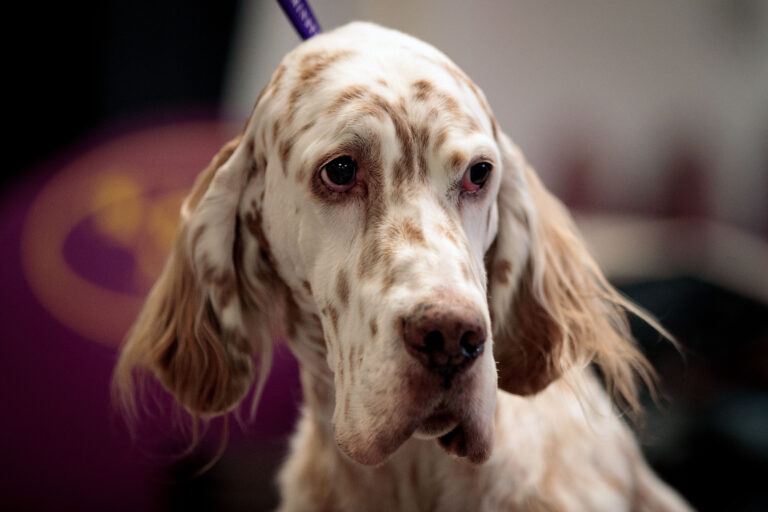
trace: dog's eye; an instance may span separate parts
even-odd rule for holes
[[[342,156],[331,161],[322,168],[320,176],[324,184],[333,191],[342,192],[348,190],[354,186],[357,169],[357,163],[350,157],[346,156]]]
[[[488,162],[478,162],[470,167],[465,173],[462,180],[462,190],[471,193],[479,191],[483,187],[487,180],[492,169],[492,165]]]

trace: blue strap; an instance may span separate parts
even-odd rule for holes
[[[278,2],[300,36],[305,40],[321,32],[321,28],[308,4],[305,0],[278,0]]]

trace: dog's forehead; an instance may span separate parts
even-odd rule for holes
[[[476,118],[488,127],[493,123],[485,98],[475,85],[450,59],[430,45],[408,35],[372,24],[356,22],[311,39],[288,54],[273,77],[273,89],[280,89],[290,112],[303,111],[303,119],[338,113],[340,103],[348,103],[356,100],[371,103],[370,92],[376,92],[378,98],[394,103],[418,104],[424,106],[446,109]],[[425,109],[416,108],[410,114],[419,115]]]
[[[341,69],[340,74],[352,73],[349,79],[360,78],[372,71],[376,74],[385,73],[394,81],[400,78],[399,74],[413,75],[423,70],[431,74],[451,63],[445,55],[431,45],[406,34],[372,24],[355,22],[303,43],[294,52],[299,59],[324,51],[330,54],[345,52],[348,58],[339,60],[336,64]]]

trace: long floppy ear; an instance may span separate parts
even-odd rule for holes
[[[184,202],[174,244],[161,275],[152,289],[136,322],[128,334],[115,370],[113,385],[119,402],[129,413],[134,412],[134,369],[149,369],[187,410],[195,416],[221,414],[231,409],[246,395],[254,380],[254,349],[265,351],[270,342],[260,333],[255,333],[245,320],[260,312],[244,310],[244,298],[237,260],[242,244],[239,238],[238,206],[241,194],[253,165],[253,156],[237,138],[224,146],[196,181],[193,189]]]
[[[573,367],[596,363],[613,395],[632,409],[638,408],[636,379],[637,374],[650,386],[654,376],[652,368],[635,346],[628,327],[625,310],[638,314],[658,329],[657,324],[623,297],[609,284],[588,252],[569,214],[561,202],[548,192],[517,149],[505,135],[501,135],[503,176],[498,198],[499,221],[497,238],[486,256],[489,279],[489,299],[494,326],[494,352],[499,368],[499,386],[508,392],[524,395],[536,394]]]

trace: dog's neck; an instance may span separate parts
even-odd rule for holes
[[[322,426],[327,426],[329,430],[329,435],[333,435],[332,426],[332,421],[335,405],[335,390],[332,381],[325,375],[319,375],[314,371],[301,365],[300,371],[300,375],[304,404],[307,411],[312,417],[315,422]]]

